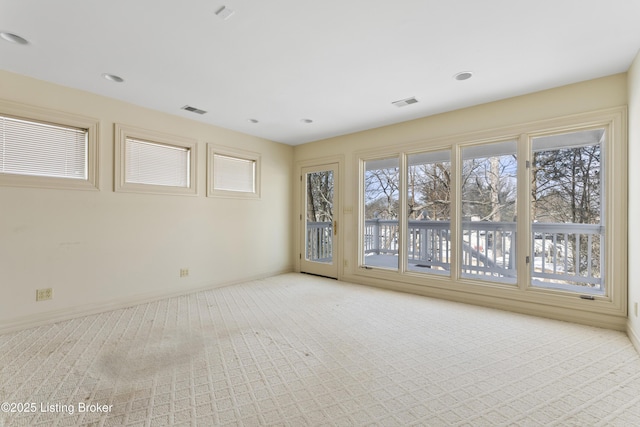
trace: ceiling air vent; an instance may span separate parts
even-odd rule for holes
[[[182,107],[182,109],[187,111],[202,115],[207,113],[207,111],[203,110],[187,105],[186,105]]]
[[[226,7],[227,6],[223,6],[214,13],[219,17],[224,20],[226,20],[232,16],[232,15],[236,12],[231,9]]]
[[[419,101],[414,97],[410,97],[412,98],[409,98],[392,102],[392,104],[398,107],[402,107],[408,105],[417,103]]]

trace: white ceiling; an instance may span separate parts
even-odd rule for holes
[[[24,46],[0,40],[0,69],[127,101],[135,104],[292,145],[322,139],[626,71],[640,47],[640,0],[321,0],[0,0],[0,31],[14,33],[31,42]],[[391,102],[414,96],[420,102],[399,108]],[[100,77],[104,72],[123,76],[125,83],[113,83]],[[208,111],[203,117],[179,109],[187,104]],[[473,71],[473,78],[462,82],[452,78],[459,71]],[[235,13],[227,19],[220,19],[215,12],[224,6]]]

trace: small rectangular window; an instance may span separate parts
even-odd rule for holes
[[[214,154],[214,190],[235,191],[240,192],[251,193],[255,192],[255,177],[256,161],[251,159],[245,159],[227,156],[218,154]]]
[[[125,182],[130,183],[168,186],[189,188],[189,171],[190,167],[189,156],[190,148],[155,143],[131,138],[126,138],[126,159]]]
[[[97,122],[87,119],[20,105],[1,102],[0,107],[0,184],[24,186],[62,188],[96,188],[96,146]]]
[[[259,197],[259,182],[260,156],[256,153],[232,149],[217,147],[209,144],[209,166],[208,175],[209,177],[208,194],[210,196],[250,198],[255,198]]]
[[[11,174],[58,177],[76,179],[86,179],[87,173],[87,130],[47,124],[0,116],[0,172]]]
[[[189,194],[193,195],[197,193],[195,178],[195,166],[196,142],[189,139],[120,125],[116,125],[116,187],[116,191],[144,192],[166,194]]]

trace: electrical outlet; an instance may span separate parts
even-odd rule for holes
[[[180,270],[180,277],[188,277],[189,275],[189,269],[187,268],[183,268],[181,269]]]
[[[52,298],[52,288],[47,288],[43,289],[37,289],[36,292],[36,301],[40,301],[53,299]]]

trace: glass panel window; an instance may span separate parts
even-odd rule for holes
[[[517,144],[516,140],[465,147],[462,150],[461,199],[462,204],[461,275],[466,278],[516,284],[516,207],[517,185]]]
[[[181,187],[189,188],[190,164],[189,148],[155,143],[127,137],[126,141],[125,164],[125,182],[129,183]]]
[[[323,170],[314,172],[306,173],[306,225],[305,260],[310,261],[324,263],[333,263],[334,212],[334,170]]]
[[[233,191],[238,192],[251,193],[255,193],[256,161],[252,159],[246,159],[218,154],[214,154],[213,175],[214,190]]]
[[[88,130],[0,116],[0,173],[7,174],[61,178],[86,180],[88,176]]]
[[[115,128],[115,172],[116,176],[115,190],[119,192],[131,192],[165,194],[197,195],[196,162],[197,143],[193,139],[117,124]]]
[[[532,286],[587,293],[603,294],[605,290],[602,275],[603,267],[604,223],[602,178],[604,162],[602,156],[606,129],[594,129],[569,133],[533,138],[531,209],[532,213]]]
[[[207,144],[207,195],[211,197],[260,199],[260,184],[261,154],[239,149]]]
[[[407,242],[407,270],[415,272],[449,275],[450,271],[451,243],[450,239],[451,197],[451,172],[450,151],[443,151],[422,153],[407,155],[407,201],[408,205]]]
[[[400,206],[399,177],[399,161],[398,157],[364,161],[364,187],[363,192],[364,198],[363,202],[364,206],[363,261],[365,266],[377,267],[397,270],[399,266],[398,255],[399,227],[398,223]]]

